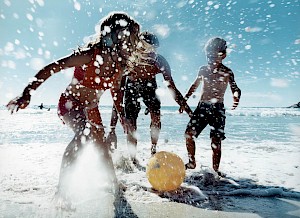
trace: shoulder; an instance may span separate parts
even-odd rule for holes
[[[156,54],[156,58],[155,63],[156,61],[156,66],[160,69],[164,68],[166,69],[170,68],[168,61],[163,56],[159,54]]]
[[[199,67],[199,71],[208,71],[209,70],[209,66],[207,65],[203,65]]]
[[[81,65],[89,63],[93,58],[95,51],[94,49],[83,49],[85,50],[80,50],[76,51],[71,54],[60,59],[56,61],[56,63],[64,65],[64,67],[68,67],[81,66]]]
[[[164,58],[166,57],[164,57],[160,54],[156,54],[156,62],[163,64],[168,64],[168,61]]]
[[[208,73],[210,69],[208,65],[203,65],[199,67],[199,70],[198,75],[203,75],[207,73],[207,71]]]
[[[231,74],[233,74],[233,71],[228,67],[222,64],[222,68],[224,72]]]

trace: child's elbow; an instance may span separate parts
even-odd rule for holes
[[[234,96],[235,97],[239,99],[240,99],[241,95],[241,90],[237,87],[236,87],[233,94]]]

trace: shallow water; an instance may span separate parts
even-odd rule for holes
[[[186,178],[180,189],[176,192],[166,193],[156,193],[151,187],[142,168],[138,169],[129,161],[125,136],[119,124],[117,128],[118,139],[118,149],[112,154],[117,171],[117,176],[127,187],[124,198],[131,202],[143,203],[164,202],[178,202],[210,210],[216,210],[234,212],[250,212],[266,217],[276,214],[284,214],[290,211],[297,211],[298,207],[288,202],[283,201],[277,198],[291,199],[299,203],[300,195],[300,110],[283,108],[242,108],[235,111],[227,111],[226,128],[226,138],[222,146],[222,159],[220,169],[226,174],[226,178],[221,180],[212,175],[211,164],[211,152],[208,126],[196,141],[196,153],[197,169],[187,171]],[[32,208],[38,207],[52,212],[52,202],[58,180],[59,170],[62,155],[66,146],[73,137],[72,132],[67,126],[63,125],[57,116],[55,106],[49,111],[43,111],[32,107],[11,116],[3,107],[0,111],[0,180],[1,184],[0,193],[0,201],[4,203],[0,208],[0,214],[28,214]],[[186,162],[187,156],[185,146],[184,133],[186,125],[189,120],[187,114],[178,114],[175,107],[164,107],[162,111],[162,128],[158,145],[158,151],[164,150],[176,153]],[[150,156],[150,148],[149,117],[141,113],[138,120],[138,151],[137,155],[141,165],[145,167]],[[93,179],[98,167],[91,176],[93,165],[86,165],[85,170],[80,173],[85,182]],[[109,126],[110,116],[110,107],[101,107],[104,124]],[[86,159],[92,161],[92,152]],[[124,163],[128,168],[124,170]],[[79,209],[80,204],[76,202]],[[262,205],[264,209],[258,207]]]

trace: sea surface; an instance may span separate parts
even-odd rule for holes
[[[112,154],[118,177],[127,187],[125,197],[130,202],[159,202],[170,201],[183,203],[210,210],[219,210],[233,212],[248,212],[255,213],[262,217],[271,217],[275,214],[285,217],[289,213],[296,217],[300,216],[300,208],[291,202],[300,202],[300,109],[294,108],[238,108],[234,111],[227,108],[225,133],[227,138],[222,142],[222,157],[220,169],[227,176],[221,179],[211,178],[211,152],[208,126],[196,140],[196,153],[197,169],[186,171],[186,178],[180,189],[173,193],[158,193],[152,190],[144,170],[150,157],[150,134],[149,130],[150,122],[149,115],[144,115],[144,107],[139,115],[137,135],[138,139],[138,151],[137,156],[143,168],[137,170],[128,159],[128,154],[125,135],[119,123],[116,129],[118,137],[118,147]],[[0,217],[16,217],[25,214],[35,213],[35,217],[53,215],[49,210],[57,185],[61,159],[65,148],[75,135],[57,116],[56,106],[50,106],[50,110],[40,109],[35,105],[11,115],[3,105],[0,109],[0,185]],[[162,127],[158,145],[158,151],[168,151],[176,153],[186,162],[188,157],[185,145],[184,132],[189,119],[188,114],[178,114],[178,107],[166,107],[162,108]],[[100,110],[107,133],[109,132],[111,106],[101,106]],[[80,172],[83,178],[93,178],[98,172],[97,168],[92,174],[85,174],[94,164]],[[86,158],[90,163],[92,158],[91,154]],[[77,206],[83,202],[77,201]],[[34,212],[38,208],[39,214]]]

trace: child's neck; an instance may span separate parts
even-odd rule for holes
[[[222,61],[213,61],[215,62],[208,63],[210,67],[216,68],[217,67],[221,66],[222,65]]]

